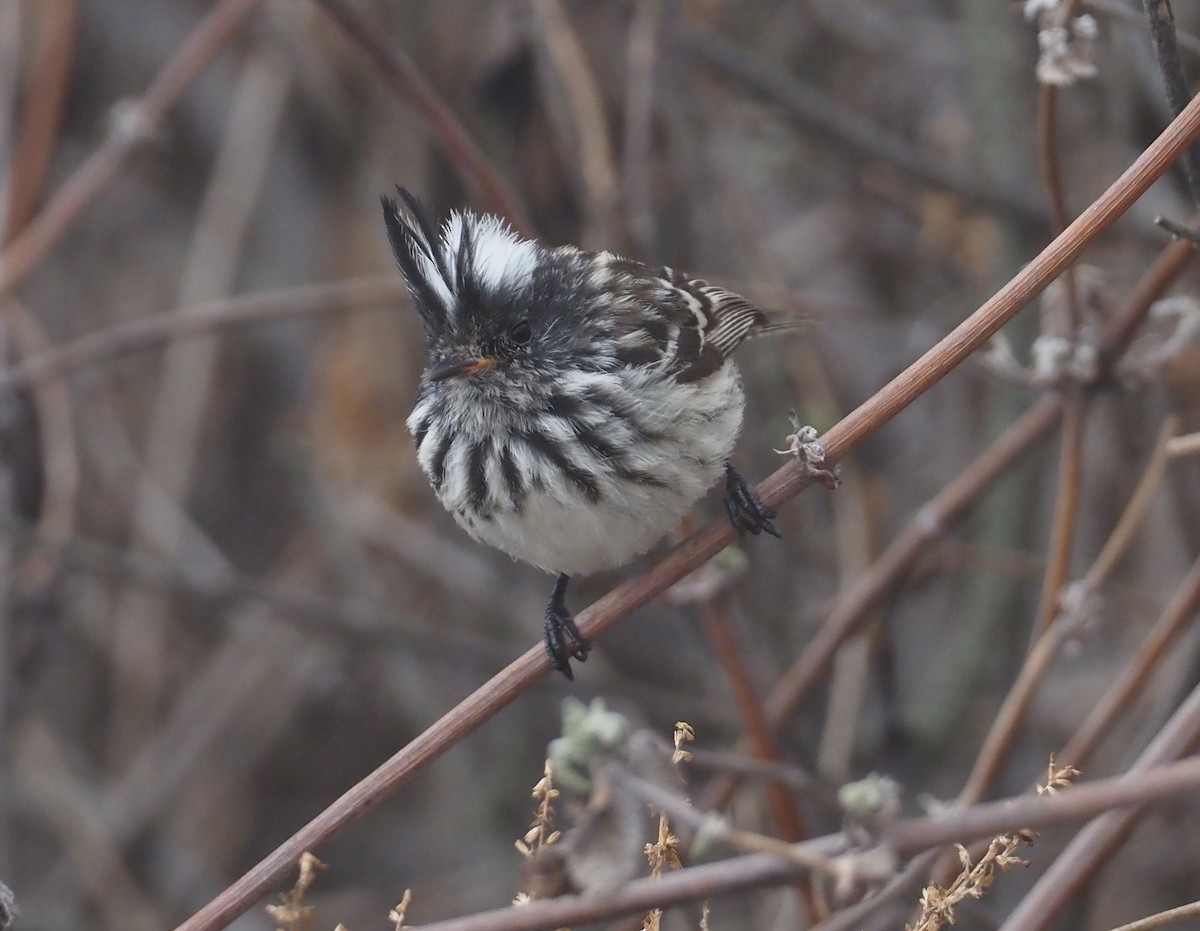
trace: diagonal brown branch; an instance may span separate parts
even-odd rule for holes
[[[1186,108],[1133,164],[1060,235],[989,300],[911,366],[835,426],[822,439],[831,462],[840,460],[966,359],[1053,280],[1132,205],[1200,133],[1200,97]],[[180,927],[180,931],[209,931],[223,926],[247,909],[285,876],[305,850],[314,849],[379,805],[419,770],[482,725],[551,671],[548,657],[539,643],[497,674],[305,826]],[[654,566],[617,587],[580,614],[577,621],[585,637],[596,638],[732,542],[735,535],[727,521],[713,521],[669,551]],[[775,508],[795,497],[812,480],[790,464],[768,477],[757,489],[764,502]]]
[[[1047,435],[1059,421],[1062,410],[1061,397],[1045,396],[1009,427],[975,462],[922,508],[829,615],[825,623],[780,680],[767,701],[768,712],[776,727],[795,709],[822,677],[836,648],[858,628],[870,607],[886,594],[919,555],[926,543],[960,520],[970,503],[1030,448]],[[1102,368],[1109,369],[1141,324],[1153,303],[1196,255],[1190,242],[1179,241],[1170,244],[1128,295],[1124,307],[1105,334],[1100,347]]]

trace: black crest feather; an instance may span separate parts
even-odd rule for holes
[[[405,188],[398,187],[397,191],[404,208],[393,198],[385,196],[381,198],[387,235],[396,261],[408,284],[414,303],[427,331],[436,331],[452,312],[445,304],[441,290],[430,281],[428,275],[430,268],[435,269],[450,290],[454,290],[454,279],[438,242],[437,235],[421,202]]]

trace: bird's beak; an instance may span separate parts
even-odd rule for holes
[[[428,377],[430,381],[434,382],[479,372],[496,364],[497,359],[489,357],[452,357],[436,361],[428,370]]]

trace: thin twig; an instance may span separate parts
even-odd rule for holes
[[[620,195],[613,155],[613,146],[602,99],[582,46],[559,0],[530,0],[533,19],[550,74],[552,87],[562,92],[551,102],[551,110],[558,116],[557,125],[569,156],[566,160],[569,174],[578,164],[577,181],[584,206],[583,245],[591,247],[611,247],[618,242],[620,229],[618,214]]]
[[[1001,926],[1000,931],[1040,931],[1049,925],[1063,908],[1113,853],[1134,825],[1139,814],[1138,808],[1118,812],[1110,812],[1095,819],[1078,832],[1049,868],[1043,873]],[[1173,761],[1181,758],[1200,736],[1200,685],[1183,702],[1129,769],[1121,781],[1130,785],[1138,784]],[[1191,611],[1200,603],[1200,584],[1195,584]],[[1058,797],[1069,798],[1084,788],[1080,786]],[[1193,757],[1187,765],[1197,763]],[[1200,573],[1194,575],[1200,583]]]
[[[790,882],[806,868],[794,859],[759,853],[729,858],[717,863],[691,867],[652,879],[635,880],[606,898],[571,896],[489,911],[422,926],[422,931],[543,931],[607,919],[708,897]],[[1072,791],[1045,797],[1023,796],[975,807],[969,810],[899,822],[887,835],[886,843],[903,857],[955,842],[963,843],[1019,828],[1035,828],[1074,820],[1114,808],[1163,801],[1195,792],[1200,783],[1200,759],[1192,759],[1139,774],[1136,779],[1125,777],[1076,786]],[[803,858],[820,864],[844,851],[846,842],[840,833],[809,841],[792,848]]]
[[[776,743],[763,713],[761,702],[731,631],[726,608],[715,599],[705,599],[699,606],[710,639],[731,687],[754,757],[761,761],[779,763],[781,759]],[[790,793],[783,785],[772,781],[769,788],[769,796],[778,824],[781,837],[793,843],[806,837],[800,814]]]
[[[832,807],[837,805],[835,788],[819,777],[795,765],[769,761],[736,753],[693,747],[690,751],[692,755],[691,768],[734,773],[750,778],[769,779],[785,784],[816,800],[823,805]]]
[[[1083,0],[1083,4],[1089,9],[1113,18],[1136,30],[1140,37],[1145,26],[1145,17],[1133,8],[1117,0]],[[1176,29],[1176,37],[1178,45],[1194,55],[1200,55],[1200,38],[1193,34]]]
[[[452,110],[406,54],[347,0],[317,0],[318,4],[367,55],[389,87],[409,101],[422,113],[456,167],[481,196],[489,210],[508,219],[512,226],[526,235],[532,235],[532,226],[520,201],[506,179],[491,163]]]
[[[873,643],[878,639],[882,612],[877,609],[864,616],[857,633],[843,642],[833,659],[825,714],[816,756],[816,768],[827,779],[840,783],[850,780],[863,712],[871,686],[870,667]],[[848,462],[841,469],[844,491],[833,497],[834,529],[839,589],[844,590],[854,585],[872,565],[876,535],[873,525],[871,484],[865,481],[858,463]]]
[[[628,32],[625,75],[625,109],[622,160],[622,172],[626,222],[636,253],[645,260],[660,261],[660,246],[656,223],[652,160],[653,132],[657,83],[658,49],[663,17],[662,0],[639,0],[635,4]]]
[[[1050,536],[1039,602],[1032,626],[1031,644],[1044,635],[1059,612],[1062,592],[1071,575],[1071,560],[1082,491],[1083,467],[1083,446],[1088,408],[1088,396],[1079,384],[1069,384],[1064,387],[1062,430]]]
[[[701,602],[699,608],[711,641],[734,694],[753,755],[762,760],[779,763],[781,757],[773,735],[764,715],[761,701],[731,630],[727,608],[720,593]],[[783,841],[794,843],[808,837],[807,829],[796,801],[786,786],[772,780],[767,787],[767,796]],[[814,916],[824,917],[811,883],[802,882],[799,887],[810,924]]]
[[[1068,383],[1064,387],[1064,411],[1049,544],[1039,603],[1031,629],[1034,641],[1046,631],[1057,612],[1061,593],[1070,576],[1070,564],[1080,504],[1083,467],[1083,443],[1088,404],[1080,385]],[[1051,213],[1057,230],[1065,228],[1069,221],[1057,143],[1057,113],[1058,87],[1048,83],[1041,86],[1039,98],[1038,139],[1039,164],[1044,187],[1051,204]],[[1071,264],[1065,271],[1067,317],[1064,335],[1073,347],[1080,340],[1082,316],[1079,288],[1075,267]],[[1072,15],[1068,4],[1061,12],[1064,22]]]
[[[779,682],[766,702],[772,720],[777,727],[807,695],[825,671],[837,646],[857,628],[863,617],[900,579],[931,540],[939,537],[960,520],[979,495],[1052,430],[1062,413],[1061,398],[1048,396],[1036,403],[953,481],[923,506],[859,581],[856,586],[840,598],[824,624]],[[1133,288],[1099,343],[1103,369],[1110,369],[1137,332],[1154,302],[1194,258],[1196,252],[1188,241],[1169,244]]]
[[[1191,93],[1180,61],[1173,14],[1169,0],[1142,0],[1149,22],[1149,31],[1172,115],[1179,114],[1191,99]],[[1194,146],[1185,151],[1181,158],[1185,176],[1194,207],[1200,210],[1200,149]]]
[[[28,357],[19,363],[0,370],[0,390],[8,390],[155,346],[165,342],[208,333],[222,328],[264,323],[287,317],[388,305],[406,298],[407,291],[402,280],[395,274],[300,286],[202,302],[132,320],[122,322]]]
[[[1200,102],[1199,98],[1078,218],[996,294],[917,361],[822,437],[828,460],[833,464],[861,444],[974,352],[1042,290],[1102,232],[1114,223],[1169,166],[1182,150],[1200,134]],[[551,671],[548,657],[540,642],[488,681],[350,790],[179,927],[183,931],[213,931],[248,909],[289,871],[303,851],[314,849],[377,806],[418,771],[499,712]],[[712,521],[668,552],[644,572],[624,582],[581,613],[576,620],[584,636],[593,640],[728,545],[736,535],[728,521]],[[792,499],[813,480],[789,463],[767,478],[757,490],[765,505],[775,508]]]
[[[1057,230],[1062,231],[1070,221],[1062,181],[1057,146],[1056,126],[1058,86],[1050,84],[1041,84],[1039,97],[1037,147],[1040,173],[1051,207],[1051,216]]]
[[[1200,601],[1200,559],[1198,559],[1152,626],[1137,653],[1096,704],[1058,756],[1063,762],[1079,767],[1083,767],[1109,731],[1115,718],[1131,706],[1134,697],[1148,680],[1151,672],[1171,644],[1191,620],[1193,612]]]
[[[0,254],[0,297],[5,296],[23,281],[113,180],[140,142],[153,132],[165,115],[258,6],[260,0],[221,0],[193,29],[167,61],[139,99],[122,103],[120,118],[114,120],[108,136],[60,187],[50,201],[19,235]]]
[[[990,726],[971,771],[955,802],[959,806],[975,804],[982,798],[991,784],[1015,738],[1026,709],[1034,696],[1052,662],[1071,631],[1071,627],[1060,618],[1049,627],[1035,642]]]
[[[9,192],[2,243],[6,248],[33,217],[49,171],[64,111],[64,106],[74,64],[78,13],[76,0],[53,0],[35,6],[29,11],[41,17],[41,25],[46,37],[25,78],[25,106],[21,115],[9,171]]]
[[[1120,558],[1133,542],[1137,531],[1145,517],[1166,473],[1170,458],[1169,451],[1171,442],[1180,426],[1178,417],[1171,415],[1164,420],[1147,464],[1139,481],[1126,506],[1092,566],[1085,574],[1081,582],[1084,593],[1089,594],[1098,591],[1105,582]]]
[[[1168,455],[1172,458],[1188,456],[1200,454],[1200,433],[1194,433],[1174,438],[1168,444]]]
[[[747,90],[781,109],[799,123],[825,135],[842,147],[893,166],[922,182],[950,192],[969,202],[1007,213],[1024,222],[1042,226],[1048,221],[1043,206],[1024,192],[1010,188],[996,180],[985,181],[949,168],[946,161],[913,148],[907,141],[886,131],[861,114],[848,115],[845,107],[811,86],[803,84],[721,37],[689,27],[670,38],[686,55],[715,69]]]
[[[1195,228],[1177,222],[1168,217],[1160,216],[1156,216],[1154,220],[1155,224],[1176,238],[1181,239],[1187,239],[1196,244],[1200,235]]]
[[[1175,924],[1184,919],[1200,917],[1200,902],[1194,902],[1181,906],[1133,921],[1112,929],[1110,931],[1149,931]]]

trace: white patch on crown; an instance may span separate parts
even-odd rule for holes
[[[503,220],[491,215],[480,216],[471,213],[455,211],[450,215],[443,230],[442,249],[453,268],[461,241],[464,225],[473,242],[474,267],[472,271],[483,287],[492,290],[503,288],[519,289],[527,285],[531,279],[538,260],[538,246],[535,242],[519,238]]]

